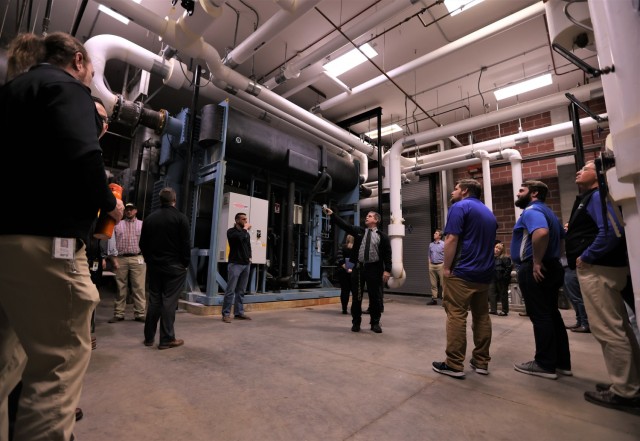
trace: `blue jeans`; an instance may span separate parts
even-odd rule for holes
[[[575,269],[571,269],[567,267],[564,274],[564,291],[569,299],[576,313],[576,321],[579,326],[589,328],[589,324],[579,283]]]
[[[225,316],[229,316],[231,312],[231,306],[234,305],[234,315],[244,315],[243,299],[245,294],[246,287],[248,282],[250,270],[250,264],[244,264],[228,263],[228,275],[227,286],[223,300],[222,315]]]

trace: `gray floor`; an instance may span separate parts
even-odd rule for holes
[[[134,322],[128,304],[127,321],[108,325],[112,310],[111,295],[104,295],[97,312],[97,349],[93,352],[81,401],[85,417],[76,425],[75,434],[78,441],[129,440],[179,441],[256,440],[422,440],[500,440],[627,441],[640,439],[640,416],[596,406],[583,400],[583,391],[593,389],[595,382],[607,381],[601,350],[592,335],[570,333],[574,376],[555,381],[520,374],[513,370],[513,362],[529,361],[533,353],[533,339],[530,321],[514,312],[507,317],[492,316],[493,336],[490,375],[481,376],[466,368],[466,380],[458,380],[432,372],[431,361],[444,359],[445,315],[441,306],[425,306],[425,298],[385,294],[385,312],[382,320],[383,334],[374,334],[365,325],[360,333],[350,332],[350,316],[342,315],[339,304],[277,310],[251,312],[252,320],[223,324],[219,316],[209,317],[179,312],[176,321],[177,337],[185,340],[185,346],[163,351],[143,346],[142,323]],[[567,323],[574,323],[572,310],[561,311]]]

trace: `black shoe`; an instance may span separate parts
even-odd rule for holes
[[[581,326],[576,328],[570,329],[572,332],[579,333],[589,333],[591,332],[589,328],[590,327]]]
[[[145,322],[146,318],[143,316],[137,316],[139,317],[135,317],[134,320],[138,322]]]
[[[353,332],[359,332],[360,330],[360,324],[353,324],[351,330]]]
[[[344,315],[348,314],[348,313],[347,309],[343,309],[342,312],[342,314],[346,314]]]
[[[519,316],[528,317],[528,313],[526,311],[524,312],[519,312]]]
[[[602,392],[607,391],[611,388],[612,384],[610,383],[597,383],[596,386],[595,385],[597,391]]]
[[[372,324],[371,326],[371,330],[375,333],[382,333],[382,330],[379,324]]]
[[[466,374],[462,371],[454,369],[450,367],[444,362],[438,362],[434,361],[432,364],[433,371],[458,379],[464,379]]]
[[[78,421],[82,419],[83,417],[83,412],[81,408],[76,408],[75,411],[75,421]]]
[[[436,299],[432,299],[432,300],[427,302],[426,305],[437,305],[438,303]]]
[[[584,393],[585,400],[594,404],[618,410],[640,410],[640,397],[636,398],[625,398],[618,395],[609,390],[605,391],[588,391]]]
[[[503,311],[500,312],[496,315],[501,316],[508,316],[508,313]]]
[[[143,343],[145,346],[150,347],[154,345],[154,341],[152,340],[150,341],[144,340]]]
[[[108,320],[108,323],[114,323],[126,320],[124,318],[124,317],[115,316]]]
[[[496,311],[489,311],[489,314],[496,315],[498,315],[498,312]]]

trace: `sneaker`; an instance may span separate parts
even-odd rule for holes
[[[585,400],[594,404],[618,410],[640,410],[640,397],[632,398],[625,398],[618,395],[609,390],[605,391],[588,391],[584,393]]]
[[[240,314],[242,315],[235,315],[234,318],[238,320],[252,320],[251,317],[250,317],[245,314]]]
[[[530,375],[537,376],[549,379],[557,379],[558,377],[555,371],[550,371],[546,370],[539,366],[535,360],[530,361],[519,364],[514,364],[514,369],[519,372]]]
[[[229,316],[223,316],[222,319],[223,322],[226,323],[231,323],[232,321],[231,317]]]
[[[488,367],[483,368],[476,366],[474,362],[472,360],[470,363],[471,368],[478,374],[483,375],[487,375],[489,374],[488,369]]]
[[[565,376],[573,376],[573,374],[571,370],[569,369],[564,369],[556,368],[556,373]]]
[[[442,374],[450,376],[454,378],[461,379],[465,379],[465,374],[463,371],[454,369],[450,367],[444,362],[434,362],[432,363],[432,367],[434,371]]]

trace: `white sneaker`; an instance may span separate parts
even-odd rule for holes
[[[514,364],[514,369],[519,372],[530,375],[537,376],[549,379],[557,379],[558,377],[555,371],[549,371],[544,369],[539,366],[535,360],[518,364]]]

